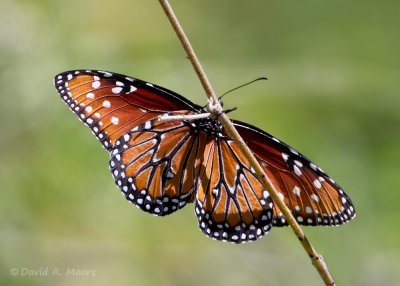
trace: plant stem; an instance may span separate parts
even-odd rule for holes
[[[301,228],[291,213],[290,209],[285,205],[283,201],[278,195],[277,191],[268,177],[264,172],[262,168],[250,149],[241,137],[229,119],[225,112],[218,115],[218,120],[221,122],[228,133],[238,144],[241,149],[255,171],[258,177],[269,191],[274,202],[279,208],[287,221],[300,241],[303,247],[311,259],[312,263],[319,273],[325,284],[331,286],[336,285],[325,263],[322,258],[316,251],[309,241]],[[202,66],[195,53],[176,16],[167,0],[159,0],[159,1],[175,31],[193,66],[209,99],[215,105],[217,110],[223,110],[216,95],[208,79]]]

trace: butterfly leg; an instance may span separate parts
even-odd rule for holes
[[[198,114],[179,115],[173,115],[165,114],[158,116],[158,120],[166,122],[171,121],[185,121],[183,120],[191,121],[201,119],[208,118],[212,117],[210,113],[200,113]]]

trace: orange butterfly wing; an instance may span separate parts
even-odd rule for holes
[[[349,197],[335,181],[320,168],[300,153],[271,135],[255,127],[239,121],[235,121],[235,126],[250,148],[253,152],[269,178],[298,222],[303,225],[337,225],[342,224],[354,218],[355,214],[355,209]],[[274,209],[273,226],[283,226],[287,224],[282,214],[276,205]]]
[[[106,149],[110,150],[117,139],[134,127],[152,118],[169,111],[184,110],[199,110],[201,108],[175,93],[161,87],[136,79],[119,74],[105,71],[78,70],[76,71],[68,71],[60,74],[55,77],[55,85],[62,99],[84,124],[88,126]]]
[[[167,215],[183,207],[192,200],[195,193],[199,175],[202,169],[201,155],[205,147],[207,134],[203,133],[195,134],[191,126],[183,121],[164,122],[154,119],[143,123],[134,128],[117,140],[113,150],[111,151],[110,168],[116,183],[128,200],[143,210],[158,216]]]
[[[249,169],[247,161],[234,142],[223,133],[216,134],[207,132],[207,127],[199,121],[174,121],[164,122],[154,119],[141,124],[125,134],[116,141],[114,148],[111,152],[110,168],[115,180],[127,199],[143,210],[158,216],[167,215],[181,208],[196,198],[196,214],[199,220],[200,229],[207,235],[216,239],[238,243],[256,239],[267,233],[271,226],[273,202],[268,192],[264,189],[254,173]]]
[[[237,243],[241,243],[255,240],[267,233],[271,227],[273,208],[273,203],[268,191],[264,189],[261,183],[249,167],[249,163],[235,142],[224,134],[220,133],[216,138],[207,145],[205,152],[205,172],[200,176],[201,184],[197,190],[196,205],[195,210],[199,220],[200,229],[207,235],[215,239]]]

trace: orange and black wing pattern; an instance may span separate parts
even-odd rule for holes
[[[181,121],[172,121],[164,122],[154,119],[143,123],[134,128],[116,141],[114,148],[111,152],[110,167],[116,183],[128,200],[143,210],[158,216],[167,215],[183,207],[188,203],[196,200],[195,212],[199,220],[200,229],[208,236],[216,239],[238,243],[253,240],[267,233],[271,226],[273,204],[270,196],[248,166],[248,163],[234,142],[222,133],[216,134],[208,132],[203,126],[209,123]]]
[[[253,170],[249,167],[249,163],[235,142],[223,133],[218,133],[206,147],[204,154],[204,163],[205,169],[200,175],[200,184],[197,191],[195,211],[199,221],[200,228],[206,235],[215,239],[237,243],[241,243],[255,240],[267,233],[271,227],[273,212],[273,203],[269,193],[263,186],[256,176]]]
[[[119,74],[103,71],[77,70],[61,73],[55,77],[55,85],[62,99],[84,124],[88,126],[101,143],[110,153],[110,169],[117,185],[128,200],[146,212],[159,216],[165,216],[183,207],[188,203],[195,202],[195,210],[200,229],[208,236],[218,240],[240,243],[253,241],[266,234],[272,226],[286,226],[287,222],[258,178],[240,148],[228,135],[219,121],[213,118],[161,121],[158,115],[197,115],[204,112],[203,108],[173,92],[153,84]],[[313,226],[320,225],[326,226],[343,224],[355,217],[355,209],[350,199],[340,186],[320,168],[303,155],[273,136],[249,124],[234,121],[235,126],[258,160],[275,188],[300,224]]]
[[[234,124],[240,134],[253,152],[282,199],[289,208],[299,224],[310,226],[324,225],[327,226],[344,224],[355,216],[355,209],[349,197],[333,179],[319,167],[306,157],[291,147],[269,134],[253,126],[236,120]],[[284,226],[288,224],[276,204],[274,208],[273,226]]]
[[[195,133],[190,124],[183,121],[176,121],[164,122],[154,119],[145,122],[137,126],[117,140],[113,150],[111,151],[110,168],[116,183],[128,200],[146,212],[159,216],[167,215],[185,206],[189,202],[193,201],[200,174],[203,168],[202,163],[202,155],[207,142],[205,133]]]
[[[93,133],[107,150],[111,150],[117,139],[134,127],[159,115],[166,112],[180,110],[198,110],[201,108],[188,100],[173,92],[153,84],[134,78],[106,71],[80,70],[62,72],[54,78],[54,84],[61,98],[78,117],[81,121],[91,129]]]

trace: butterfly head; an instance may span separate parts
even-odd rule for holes
[[[221,99],[218,99],[218,102],[216,103],[211,99],[210,98],[206,107],[206,110],[210,113],[212,118],[216,119],[217,118],[224,112]]]

